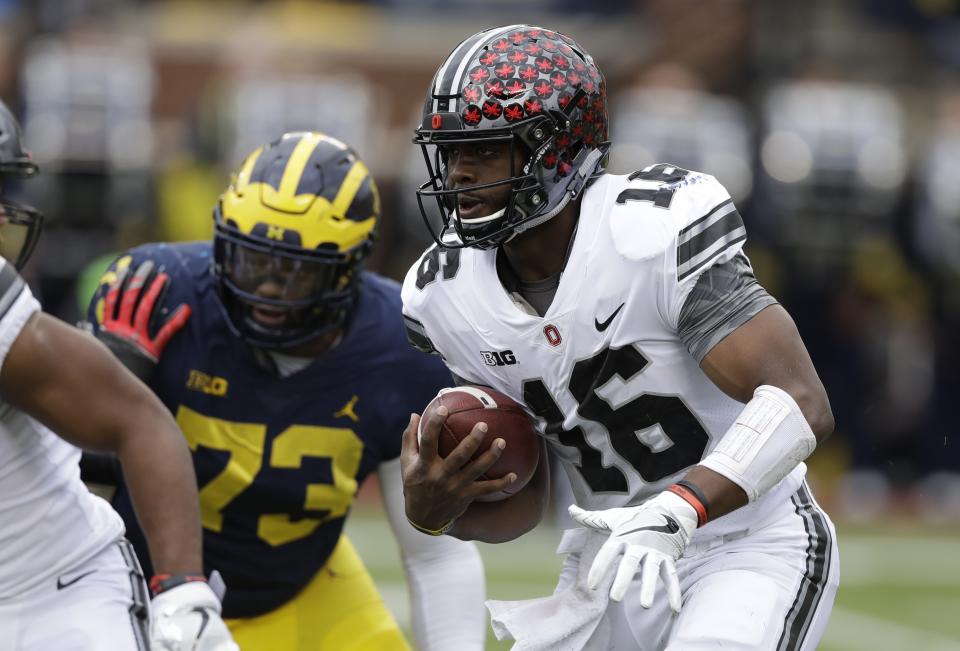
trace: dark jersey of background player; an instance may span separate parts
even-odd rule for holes
[[[171,277],[161,311],[185,304],[194,312],[183,330],[166,347],[149,384],[174,415],[190,445],[201,493],[205,571],[220,570],[228,587],[223,609],[226,617],[249,617],[269,612],[290,599],[324,566],[342,532],[345,517],[360,483],[384,461],[399,456],[401,431],[410,417],[406,405],[425,405],[451,378],[439,359],[421,355],[407,345],[401,321],[399,289],[394,282],[365,271],[356,309],[339,345],[294,374],[282,378],[264,368],[249,345],[229,331],[210,271],[212,248],[210,243],[149,244],[130,251],[112,265],[90,307],[90,322],[100,323],[104,292],[116,271],[151,260]],[[125,488],[121,486],[113,501],[143,562],[149,567],[149,557]]]

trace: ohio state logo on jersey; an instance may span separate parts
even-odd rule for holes
[[[543,333],[546,339],[551,346],[556,347],[562,343],[562,338],[558,329],[554,324],[548,324],[543,329]]]

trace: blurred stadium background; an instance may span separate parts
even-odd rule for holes
[[[422,161],[409,140],[432,71],[458,41],[481,28],[511,22],[540,23],[571,34],[590,51],[607,75],[612,105],[613,171],[626,172],[660,161],[714,173],[735,197],[751,234],[748,250],[762,282],[793,313],[831,398],[839,429],[811,462],[811,477],[821,501],[839,523],[843,574],[837,608],[822,648],[832,651],[960,649],[960,436],[955,411],[960,385],[960,0],[588,0],[398,0],[325,2],[249,0],[0,0],[0,94],[23,120],[26,140],[45,174],[23,187],[24,198],[48,214],[45,235],[25,274],[48,311],[74,322],[111,253],[146,240],[207,238],[212,234],[211,207],[243,153],[286,130],[320,128],[354,145],[381,185],[385,214],[372,268],[398,278],[428,242],[411,190],[423,177]],[[551,555],[560,523],[551,521],[513,544],[485,548],[492,597],[535,597],[551,591],[559,560]],[[349,529],[401,620],[406,619],[402,574],[373,497],[364,498]]]

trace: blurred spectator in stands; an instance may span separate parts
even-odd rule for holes
[[[618,125],[612,137],[611,170],[617,173],[629,173],[655,163],[672,163],[684,168],[711,173],[722,182],[738,205],[742,205],[752,190],[752,144],[747,111],[738,100],[708,93],[694,71],[680,64],[664,63],[649,68],[637,79],[636,84],[617,93],[611,111],[613,124]]]
[[[74,281],[90,257],[116,249],[115,238],[119,230],[144,229],[153,213],[151,178],[154,148],[151,109],[154,87],[152,64],[145,49],[133,41],[102,33],[77,32],[69,38],[34,39],[26,52],[21,80],[25,137],[45,170],[38,183],[30,187],[32,203],[46,213],[45,237],[34,256],[39,288],[47,310],[69,320],[75,318],[73,294]]]

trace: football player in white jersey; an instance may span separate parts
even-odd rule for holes
[[[0,489],[0,627],[3,648],[13,651],[123,651],[149,648],[156,650],[237,651],[219,615],[220,601],[201,574],[200,531],[197,491],[188,448],[164,406],[95,339],[45,314],[16,270],[27,260],[38,237],[43,219],[37,211],[0,195]],[[150,584],[156,596],[148,606],[147,587],[119,517],[104,500],[91,494],[79,479],[79,448],[116,452],[136,499],[138,514],[149,538],[158,573]],[[0,101],[0,181],[34,176],[38,169],[21,144],[19,126],[6,106]]]
[[[743,250],[746,229],[726,190],[711,176],[660,163],[624,177],[606,174],[607,108],[605,80],[588,53],[568,37],[539,27],[514,25],[479,32],[462,42],[444,61],[433,79],[415,140],[423,149],[430,177],[417,192],[424,218],[438,242],[410,269],[403,287],[404,314],[411,342],[424,351],[439,353],[463,383],[487,385],[523,403],[538,418],[543,438],[562,461],[576,493],[571,515],[582,528],[566,534],[559,551],[569,553],[555,594],[540,601],[490,604],[496,633],[524,641],[524,649],[815,649],[833,606],[839,571],[834,529],[805,484],[805,459],[835,426],[827,397],[791,317],[757,282]],[[516,479],[476,480],[501,453],[501,439],[471,462],[486,427],[480,423],[450,456],[439,459],[436,440],[444,414],[442,409],[427,423],[414,416],[404,434],[403,470],[408,518],[425,532],[495,542],[513,539],[537,525],[546,503],[546,464],[523,490],[503,502],[474,501]]]

